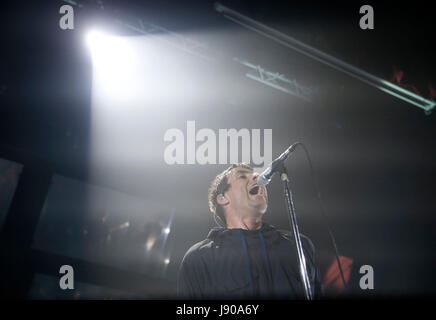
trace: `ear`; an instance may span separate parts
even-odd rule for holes
[[[220,194],[218,194],[216,198],[218,204],[222,206],[224,206],[228,204],[229,202],[225,196],[226,195]]]

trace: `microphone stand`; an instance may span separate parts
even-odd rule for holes
[[[278,171],[282,180],[284,189],[284,193],[288,211],[290,223],[292,227],[298,258],[300,274],[301,283],[303,284],[304,293],[307,300],[313,300],[312,292],[310,283],[307,271],[306,262],[304,254],[299,231],[292,197],[291,189],[290,189],[288,176],[286,168],[282,162],[279,167]]]

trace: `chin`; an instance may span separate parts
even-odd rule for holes
[[[256,215],[261,216],[262,216],[266,213],[267,209],[267,204],[264,204],[256,206]]]
[[[264,215],[265,214],[267,210],[267,206],[266,206],[260,210],[261,215]]]

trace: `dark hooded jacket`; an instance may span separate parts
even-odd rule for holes
[[[192,246],[184,256],[179,272],[178,283],[178,293],[181,298],[194,299],[242,299],[246,298],[271,299],[304,299],[304,290],[301,284],[295,243],[291,234],[287,231],[279,230],[264,222],[262,228],[257,230],[214,228],[210,231],[206,239]],[[321,289],[318,269],[315,260],[315,249],[310,239],[301,234],[301,239],[312,290],[315,298],[319,297]]]

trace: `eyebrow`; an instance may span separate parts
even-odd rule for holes
[[[246,173],[252,173],[252,171],[251,170],[243,169],[239,169],[241,170],[237,170],[235,173],[235,174]]]

